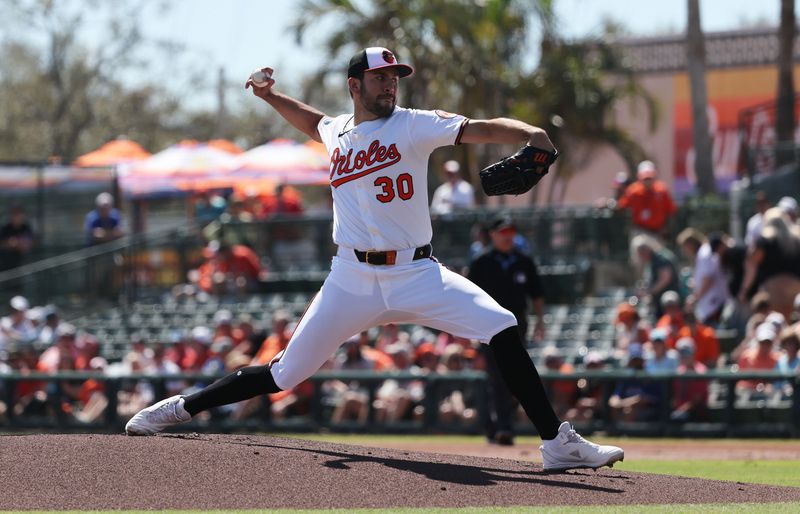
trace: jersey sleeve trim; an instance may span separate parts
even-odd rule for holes
[[[470,120],[469,118],[465,118],[462,122],[454,142],[455,143],[453,144],[457,146],[461,144],[461,139],[463,135],[465,129]]]

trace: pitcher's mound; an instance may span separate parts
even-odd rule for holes
[[[0,437],[0,509],[235,509],[260,508],[354,508],[498,506],[776,502],[800,501],[800,489],[634,473],[605,468],[599,471],[583,470],[559,474],[545,474],[537,463],[507,460],[409,452],[260,436],[191,434],[136,438],[104,435],[45,435]]]

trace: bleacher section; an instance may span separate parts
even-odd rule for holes
[[[180,301],[169,295],[149,301],[137,301],[126,307],[114,307],[98,311],[94,311],[70,321],[78,328],[94,335],[100,343],[102,355],[111,361],[121,359],[127,350],[133,337],[139,335],[147,341],[169,343],[177,332],[186,332],[197,326],[214,326],[214,314],[223,309],[227,309],[236,317],[243,314],[250,315],[255,323],[268,330],[273,312],[279,309],[286,309],[297,318],[301,315],[313,296],[313,293],[269,293],[249,295],[245,297],[223,298],[207,295]],[[532,356],[538,359],[544,347],[553,345],[570,361],[578,361],[586,348],[611,351],[614,341],[614,318],[616,305],[624,299],[624,290],[617,290],[604,297],[590,297],[573,304],[546,305],[544,319],[546,326],[545,341],[529,345]],[[533,327],[534,321],[533,317],[528,325]]]

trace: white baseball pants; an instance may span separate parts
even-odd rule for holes
[[[415,323],[487,344],[494,335],[517,324],[515,317],[475,284],[432,259],[410,260],[410,254],[398,254],[398,264],[390,266],[375,266],[358,262],[352,250],[340,248],[339,255],[333,259],[331,272],[300,321],[285,351],[271,369],[276,385],[285,390],[294,387],[317,371],[336,349],[350,337],[371,327],[389,323]]]

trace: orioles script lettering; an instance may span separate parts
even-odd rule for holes
[[[345,183],[362,177],[397,163],[401,160],[401,156],[394,142],[387,147],[381,144],[379,140],[374,140],[366,151],[360,150],[354,154],[352,147],[346,155],[341,153],[340,148],[335,148],[331,156],[330,167],[330,179],[332,187],[337,187]]]

